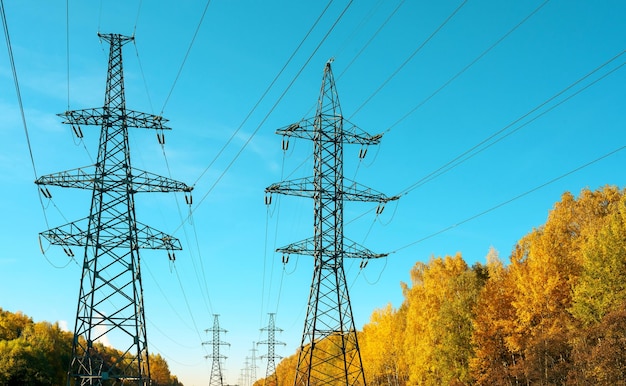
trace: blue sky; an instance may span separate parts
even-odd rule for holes
[[[142,252],[143,281],[150,351],[162,354],[185,386],[207,384],[210,366],[202,341],[211,340],[205,333],[218,313],[230,347],[224,347],[226,382],[237,383],[253,343],[267,338],[258,330],[268,324],[267,312],[276,312],[276,325],[285,330],[276,337],[287,344],[276,352],[287,357],[299,346],[312,272],[311,258],[292,256],[285,266],[274,249],[313,235],[312,200],[275,195],[269,207],[264,204],[264,188],[277,181],[312,175],[312,143],[293,139],[284,153],[276,129],[313,115],[325,62],[333,56],[333,70],[344,116],[370,134],[385,132],[380,146],[370,147],[366,158],[359,163],[357,146],[345,145],[345,176],[388,195],[403,194],[377,218],[374,203],[345,203],[345,235],[374,251],[391,253],[359,270],[359,261],[345,262],[356,326],[360,329],[375,308],[402,303],[400,281],[407,281],[414,262],[460,252],[469,263],[483,262],[491,246],[506,260],[517,239],[541,224],[563,192],[611,185],[624,186],[626,99],[626,30],[623,23],[624,1],[400,1],[333,1],[286,67],[287,62],[325,8],[324,2],[212,0],[198,29],[207,2],[124,1],[82,2],[5,2],[7,20],[37,176],[91,164],[96,154],[99,127],[83,127],[84,142],[78,141],[55,113],[103,105],[108,48],[96,32],[136,35],[135,43],[123,48],[127,108],[162,115],[170,120],[163,153],[153,131],[133,130],[130,137],[133,165],[194,185],[192,221],[182,194],[136,195],[138,220],[179,237],[183,246],[173,267],[163,252]],[[37,233],[88,215],[90,192],[50,187],[53,198],[40,203],[5,43],[0,51],[0,164],[2,229],[0,263],[0,307],[73,327],[81,271],[58,247],[44,245],[45,257],[41,252]],[[266,361],[257,360],[257,377],[265,374]],[[284,71],[261,98],[284,65]]]

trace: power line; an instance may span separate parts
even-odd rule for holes
[[[139,0],[139,1],[136,18],[135,17],[135,22],[133,30],[133,32],[132,36],[135,36],[138,22],[142,5],[142,0]]]
[[[378,13],[378,9],[380,8],[384,1],[382,0],[378,0],[376,3],[369,11],[360,21],[358,25],[353,29],[349,36],[345,39],[340,47],[334,57],[337,57],[343,54],[350,42],[371,19],[374,15]]]
[[[546,0],[536,8],[517,24],[497,40],[462,69],[426,98],[420,102],[413,108],[390,126],[387,130],[388,131],[395,127],[440,92],[451,83],[486,55],[494,48],[498,45],[533,16],[550,1]]]
[[[0,0],[0,14],[2,21],[10,64],[18,103],[23,127],[32,168],[35,179],[37,179],[38,175],[35,164],[30,138],[22,100],[16,68],[10,38],[3,0]],[[46,187],[42,189],[38,189],[38,199],[41,206],[45,224],[49,228],[48,220],[44,203],[42,197],[44,194],[49,200],[51,196]],[[68,266],[70,262],[74,260],[73,256],[69,256],[70,260],[63,266],[57,266],[49,259],[42,248],[41,248],[43,256],[51,266],[58,269],[62,269]]]
[[[429,36],[429,37],[420,44],[413,52],[371,95],[353,112],[349,119],[351,119],[368,103],[400,72],[427,43],[434,38],[435,35],[440,32],[443,28],[461,9],[467,2],[467,0],[464,0]]]
[[[290,56],[281,69],[252,108],[238,127],[227,141],[218,152],[213,159],[196,180],[194,183],[195,186],[198,182],[217,160],[236,136],[266,96],[287,67],[296,54],[300,49],[306,40],[315,28],[334,0],[330,0],[326,6],[295,49]]]
[[[67,100],[68,106],[67,104],[68,111],[70,108],[70,45],[69,22],[69,0],[66,0],[66,50],[67,72]]]
[[[404,195],[417,188],[451,170],[507,137],[517,131],[584,91],[588,88],[612,74],[624,66],[626,62],[619,65],[565,98],[518,127],[496,139],[495,138],[513,127],[532,114],[536,112],[602,69],[623,55],[626,51],[625,49],[580,78],[535,107],[523,115],[456,157],[403,190],[399,194]]]
[[[214,183],[202,197],[192,212],[196,210],[200,206],[215,187],[218,184],[254,137],[271,114],[292,86],[321,46],[325,41],[347,11],[353,2],[353,0],[351,0],[346,6],[325,35],[306,61],[280,96],[268,112],[231,161],[226,167]],[[182,224],[173,232],[175,233],[182,225]]]
[[[381,31],[388,23],[391,19],[397,12],[404,3],[406,1],[401,0],[397,6],[377,30],[370,38],[343,70],[337,78],[338,81],[352,65],[356,61],[369,45]]]
[[[28,150],[35,179],[39,176],[37,173],[29,134],[21,95],[17,73],[9,33],[4,6],[3,0],[0,0],[0,10],[8,53],[17,99],[20,111],[20,114],[27,143]]]
[[[515,201],[566,177],[594,164],[619,152],[626,149],[626,146],[622,146],[582,165],[548,181],[527,191],[476,214],[447,227],[435,232],[415,241],[398,248],[390,253],[394,253],[412,246],[439,235],[466,223],[476,219],[491,212]]]
[[[199,246],[199,240],[194,220],[190,217],[188,217],[190,224],[192,224],[197,253],[198,253],[197,258],[199,262],[200,269],[196,262],[196,255],[189,249],[189,253],[198,285],[204,302],[207,309],[210,314],[213,314],[212,304],[204,267],[201,250]],[[165,148],[165,138],[162,132],[156,134],[160,145],[168,174],[169,177],[172,178],[171,170]],[[135,43],[135,50],[144,82],[151,108],[152,108],[152,104],[148,90],[146,79],[144,75],[138,50]],[[185,219],[182,213],[179,201],[177,195],[174,195],[176,205],[180,221],[184,223]],[[190,237],[185,227],[183,227],[185,238],[189,247],[191,245]],[[192,201],[191,194],[185,194],[185,199],[188,205],[191,205]]]
[[[185,292],[177,269],[175,264],[173,264],[173,269],[175,273],[186,306],[194,327],[194,329],[198,336],[200,342],[201,340],[202,342],[202,336],[193,315],[192,309],[188,300],[187,296]]]
[[[205,16],[211,0],[208,0],[202,14],[188,48],[186,52],[180,67],[175,78],[171,88],[168,94],[161,110],[160,115],[162,115],[173,91],[179,78],[188,57],[195,40],[203,21]]]

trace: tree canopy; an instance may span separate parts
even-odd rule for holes
[[[58,323],[52,324],[48,322],[35,322],[29,317],[20,312],[13,313],[0,309],[0,386],[25,385],[41,386],[48,385],[61,385],[66,383],[67,372],[71,355],[73,334],[60,328]],[[171,374],[167,363],[159,354],[155,355],[151,354],[150,359],[152,386],[182,386],[176,377]],[[95,348],[102,353],[103,358],[119,357],[120,355],[111,355],[117,350],[96,343]]]

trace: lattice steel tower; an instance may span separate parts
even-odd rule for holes
[[[220,346],[225,345],[231,345],[228,343],[220,340],[220,333],[226,333],[226,330],[219,327],[219,315],[214,313],[214,322],[212,328],[205,330],[205,332],[212,332],[212,340],[207,342],[203,342],[203,345],[212,345],[213,347],[212,354],[205,356],[208,358],[212,358],[212,363],[209,386],[223,386],[223,378],[221,365],[222,360],[228,358],[225,356],[220,354]]]
[[[169,129],[162,124],[168,121],[161,117],[126,109],[122,60],[122,46],[134,38],[115,34],[98,34],[110,44],[104,107],[69,111],[58,115],[66,119],[63,123],[71,125],[75,133],[81,133],[80,125],[99,125],[101,129],[97,159],[95,165],[43,176],[36,180],[36,184],[87,189],[92,191],[91,209],[88,217],[45,231],[40,234],[52,244],[63,246],[67,254],[71,253],[70,246],[85,246],[73,343],[67,385],[116,385],[123,384],[146,385],[150,384],[150,371],[139,254],[139,248],[164,249],[170,251],[182,249],[176,238],[136,221],[134,195],[140,192],[190,192],[192,188],[183,183],[133,168],[131,164],[128,134],[128,127],[155,129],[162,139],[162,130]],[[95,343],[104,337],[108,338],[121,353],[119,357],[105,359]]]
[[[275,326],[275,313],[269,313],[269,321],[268,326],[261,329],[262,332],[268,331],[268,339],[257,343],[258,344],[263,344],[267,345],[268,349],[267,355],[262,355],[261,358],[266,358],[268,361],[265,379],[264,386],[278,386],[278,377],[277,379],[275,360],[277,359],[281,359],[282,357],[275,354],[275,348],[276,344],[287,345],[283,342],[277,341],[275,337],[276,332],[282,332],[283,330]]]
[[[384,203],[395,199],[343,178],[343,144],[377,145],[383,135],[369,135],[343,118],[329,60],[325,67],[316,116],[277,130],[278,135],[308,139],[314,141],[314,176],[273,184],[264,190],[270,194],[275,193],[314,198],[314,237],[276,249],[285,254],[310,255],[314,257],[314,271],[294,384],[298,386],[303,385],[366,385],[350,302],[343,263],[344,258],[355,258],[366,259],[383,257],[387,254],[376,254],[343,236],[343,208],[345,200]]]
[[[256,347],[256,343],[252,341],[252,349],[250,350],[252,354],[250,358],[249,375],[249,385],[253,385],[256,380],[256,370],[258,367],[256,364],[256,357],[257,359],[256,353],[258,350]]]

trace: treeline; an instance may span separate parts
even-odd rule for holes
[[[433,258],[427,263],[417,262],[411,272],[411,284],[402,283],[404,301],[397,310],[390,305],[374,311],[369,322],[358,335],[366,379],[369,385],[626,385],[626,194],[614,187],[606,187],[597,191],[583,190],[578,198],[566,192],[550,212],[546,223],[523,237],[515,246],[506,264],[502,261],[495,250],[489,252],[486,263],[469,266],[460,255]],[[279,385],[293,384],[297,357],[293,355],[278,364],[276,374]],[[265,384],[263,379],[255,385]]]
[[[61,330],[57,323],[40,322],[34,323],[31,318],[19,312],[11,313],[0,308],[0,386],[25,385],[41,386],[48,385],[65,385],[71,354],[73,334],[69,332]],[[167,363],[159,354],[155,355],[151,354],[150,359],[152,386],[182,386],[177,377],[171,375]],[[112,348],[96,343],[93,347],[101,353],[103,358],[119,358],[122,353]]]

